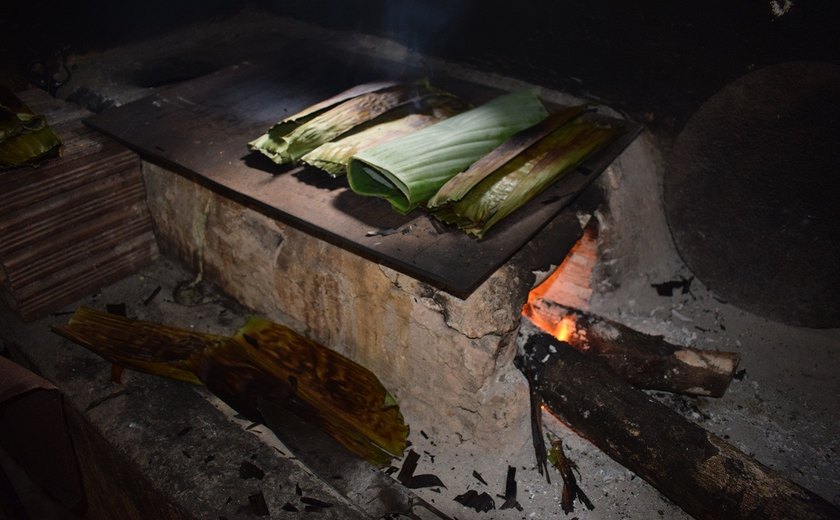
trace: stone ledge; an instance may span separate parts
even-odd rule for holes
[[[299,465],[270,446],[264,438],[274,436],[263,425],[246,431],[242,423],[219,412],[208,400],[208,392],[200,387],[129,371],[124,372],[122,384],[110,382],[110,365],[94,354],[49,332],[50,326],[66,322],[67,315],[49,316],[24,325],[6,309],[0,309],[0,338],[18,360],[61,388],[68,414],[68,426],[80,460],[89,518],[232,518],[249,512],[249,497],[262,491],[272,518],[283,517],[282,505],[290,503],[304,511],[295,487],[299,485],[306,495],[335,504],[321,511],[319,518],[338,519],[366,518],[359,511]],[[245,321],[247,311],[222,296],[206,290],[193,306],[178,305],[171,296],[174,286],[192,276],[165,259],[136,275],[114,284],[77,303],[103,309],[106,303],[125,303],[129,316],[212,332],[230,334]],[[265,471],[264,479],[241,479],[238,468],[244,460]],[[142,304],[158,286],[164,288],[147,307]]]

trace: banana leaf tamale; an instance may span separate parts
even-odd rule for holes
[[[377,465],[385,465],[405,450],[408,429],[396,402],[372,372],[352,361],[286,327],[254,316],[232,337],[199,333],[159,324],[126,318],[83,307],[77,310],[66,325],[53,327],[55,332],[91,350],[111,362],[132,369],[205,386],[237,411],[256,421],[261,421],[259,402],[281,406],[319,427],[348,449]]]
[[[446,119],[464,111],[468,108],[467,104],[454,96],[445,95],[441,96],[430,96],[423,100],[419,106],[411,106],[405,115],[379,124],[365,125],[357,130],[355,129],[339,139],[325,143],[300,158],[302,162],[321,169],[335,177],[343,175],[352,156],[365,149],[399,138]]]
[[[11,92],[4,87],[0,86],[0,170],[13,168],[27,165],[36,166],[49,158],[59,155],[61,142],[47,123],[46,118],[42,115],[37,115],[23,103]]]
[[[445,222],[456,225],[469,234],[482,238],[493,225],[525,204],[592,154],[615,138],[622,130],[618,127],[612,127],[579,119],[561,126],[496,169],[482,174],[480,182],[474,184],[460,200],[443,204],[435,209],[434,216]],[[450,182],[456,184],[460,181],[456,175]],[[476,175],[468,170],[464,172],[464,176]]]
[[[430,96],[444,96],[448,94],[430,86],[425,80],[408,84],[374,84],[374,90],[368,91],[362,85],[350,94],[344,93],[313,106],[275,125],[264,135],[249,143],[250,149],[264,154],[278,164],[295,163],[305,155],[324,143],[329,142],[364,124],[377,120],[395,109],[422,104],[423,100]]]
[[[352,87],[332,97],[310,106],[295,114],[271,126],[267,132],[258,138],[248,143],[249,148],[260,151],[271,157],[272,150],[282,139],[286,135],[296,128],[304,124],[318,115],[343,102],[361,95],[397,86],[397,81],[367,83]]]
[[[432,197],[444,183],[478,159],[491,151],[515,133],[538,123],[549,114],[533,91],[528,90],[501,96],[483,105],[398,139],[362,151],[352,157],[347,167],[348,179],[351,189],[359,194],[385,198],[398,213],[406,214]]]
[[[473,187],[502,166],[561,126],[576,118],[586,109],[584,105],[567,108],[551,115],[538,124],[517,133],[498,147],[474,163],[465,171],[456,175],[445,184],[429,199],[427,206],[431,209],[462,199]]]

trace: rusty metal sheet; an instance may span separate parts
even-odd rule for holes
[[[365,257],[395,269],[464,299],[515,253],[579,194],[637,135],[641,127],[629,122],[627,132],[607,149],[496,226],[481,242],[454,228],[445,227],[419,209],[405,216],[395,213],[384,200],[354,195],[343,178],[334,179],[309,167],[281,167],[247,149],[246,143],[262,134],[272,124],[320,100],[359,83],[387,79],[413,79],[422,74],[409,70],[393,71],[385,65],[336,60],[330,64],[321,59],[291,59],[279,64],[243,64],[179,85],[88,119],[89,125],[113,137],[140,153],[143,158],[192,178],[255,209]],[[430,77],[432,83],[449,89],[478,104],[500,93],[489,88],[441,77]],[[392,230],[385,234],[371,233],[383,229]]]

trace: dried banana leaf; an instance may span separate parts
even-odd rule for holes
[[[35,114],[12,93],[0,85],[0,169],[8,169],[26,165],[35,166],[47,159],[59,155],[61,142],[49,126],[44,116]]]
[[[374,82],[355,86],[332,97],[310,106],[299,112],[275,124],[261,137],[249,143],[249,147],[255,150],[270,146],[271,141],[280,141],[283,137],[296,128],[329,109],[345,101],[361,95],[397,86],[397,82],[390,81],[388,82]]]
[[[428,201],[427,206],[432,209],[461,199],[478,183],[531,146],[561,126],[581,115],[586,107],[582,105],[567,108],[551,115],[541,122],[516,134],[494,150],[471,165],[468,169],[452,178]]]
[[[380,197],[388,200],[395,210],[404,214],[424,203],[431,197],[452,177],[495,148],[515,133],[538,123],[548,115],[544,107],[533,91],[523,91],[499,97],[488,103],[406,136],[365,150],[353,156],[347,168],[349,185],[358,194]]]
[[[330,104],[329,100],[309,108],[289,119],[275,125],[264,135],[248,144],[251,149],[262,153],[278,164],[297,162],[300,158],[319,146],[336,138],[352,130],[358,126],[375,120],[395,109],[420,103],[427,97],[442,94],[439,90],[434,89],[425,81],[408,84],[398,84],[363,93],[337,103],[325,109],[316,107]],[[331,99],[341,99],[346,93]]]
[[[255,420],[261,420],[259,402],[266,402],[281,406],[318,426],[351,451],[378,465],[385,465],[405,450],[408,429],[394,399],[374,375],[367,369],[286,327],[261,318],[253,318],[232,337],[205,334],[109,314],[82,307],[77,310],[66,325],[54,327],[55,332],[90,349],[109,361],[129,368],[193,383],[202,384],[239,412]]]
[[[492,226],[527,202],[617,136],[622,129],[585,121],[578,120],[562,126],[487,176],[467,193],[460,201],[441,206],[434,214],[440,220],[458,226],[469,234],[482,238]]]
[[[331,142],[325,143],[302,157],[302,162],[321,169],[335,177],[345,174],[350,158],[358,152],[412,133],[460,113],[469,108],[466,103],[453,96],[431,96],[424,100],[421,107],[410,107],[417,112],[409,112],[395,119],[352,131],[345,136]]]

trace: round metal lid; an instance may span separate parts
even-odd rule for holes
[[[691,118],[676,141],[664,180],[666,214],[678,251],[689,268],[719,297],[752,313],[792,325],[817,328],[840,327],[840,66],[820,63],[786,63],[761,69],[736,80],[704,103]]]

